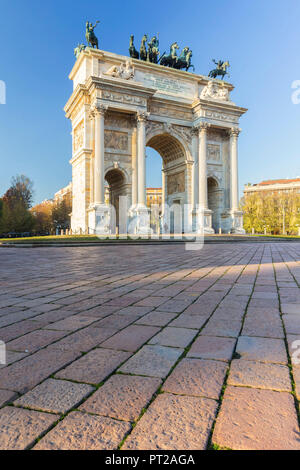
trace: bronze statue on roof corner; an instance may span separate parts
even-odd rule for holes
[[[95,34],[94,31],[94,30],[96,27],[100,22],[101,21],[96,21],[95,25],[92,25],[88,20],[86,23],[86,40],[88,44],[90,47],[98,49],[98,39]]]
[[[214,62],[217,66],[218,67],[214,69],[209,72],[208,76],[211,78],[216,78],[221,75],[221,79],[224,80],[224,78],[227,74],[229,78],[230,76],[227,70],[230,66],[230,65],[229,61],[225,61],[219,60],[218,62],[214,59],[211,61]]]
[[[130,57],[135,59],[139,59],[139,52],[135,49],[134,42],[134,35],[131,35],[130,38],[130,42],[129,51]]]

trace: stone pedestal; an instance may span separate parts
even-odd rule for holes
[[[210,234],[214,234],[215,232],[213,228],[212,227],[212,211],[208,209],[203,210],[197,209],[196,208],[193,212],[193,232],[198,233]]]
[[[128,234],[137,235],[149,235],[153,232],[150,226],[150,216],[149,209],[145,206],[141,204],[137,204],[136,206],[130,209],[131,219],[128,228]]]
[[[246,233],[244,229],[243,228],[243,212],[238,210],[234,210],[236,211],[231,211],[231,216],[232,224],[231,222],[232,227],[231,229],[231,233],[241,234],[245,234]]]
[[[93,207],[89,209],[88,217],[89,231],[90,234],[101,235],[110,235],[110,207],[105,204],[98,204]]]

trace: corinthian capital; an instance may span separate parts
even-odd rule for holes
[[[209,128],[211,127],[211,124],[205,121],[201,121],[199,124],[199,128],[200,132],[206,132],[208,129]]]
[[[91,108],[90,112],[90,116],[93,117],[97,115],[98,114],[101,116],[105,116],[106,111],[107,113],[108,107],[108,106],[101,103],[100,104],[96,103]]]
[[[196,136],[196,138],[199,134],[199,127],[197,126],[193,126],[191,130],[191,132],[192,136]]]
[[[149,112],[139,111],[137,113],[137,121],[139,122],[143,122],[145,123],[148,119],[150,115],[150,113]]]
[[[239,135],[241,131],[241,129],[237,128],[233,127],[235,128],[231,128],[229,132],[230,134],[230,136],[235,137],[237,138]]]

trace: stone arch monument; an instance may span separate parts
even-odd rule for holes
[[[239,118],[248,110],[234,104],[229,96],[234,87],[228,83],[202,76],[86,47],[78,57],[70,75],[73,85],[73,92],[65,107],[66,116],[71,120],[73,145],[72,160],[73,203],[71,225],[74,232],[94,233],[99,222],[97,213],[103,214],[103,231],[107,230],[107,210],[105,200],[105,183],[109,188],[109,202],[119,211],[118,198],[127,195],[131,214],[135,213],[138,218],[146,204],[146,178],[145,171],[146,145],[153,148],[162,156],[162,183],[163,200],[167,205],[178,204],[187,207],[190,229],[197,231],[197,216],[201,211],[204,216],[204,230],[207,234],[216,231],[243,233],[242,214],[239,210],[238,183],[238,152]]]

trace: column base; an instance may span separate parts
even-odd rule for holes
[[[88,211],[88,228],[89,234],[102,235],[110,235],[110,207],[105,204],[94,204]]]
[[[213,228],[212,227],[212,211],[208,209],[203,210],[199,209],[195,209],[192,216],[193,220],[192,226],[193,228],[193,232],[195,233],[206,234],[214,234],[215,232]]]
[[[141,204],[136,205],[131,207],[129,211],[131,216],[131,220],[129,224],[128,231],[129,234],[138,235],[152,235],[153,231],[150,226],[150,218],[149,209],[145,206]]]
[[[231,212],[230,210],[231,220],[231,228],[230,232],[233,234],[244,234],[246,233],[243,227],[243,212],[238,210],[232,210]]]

